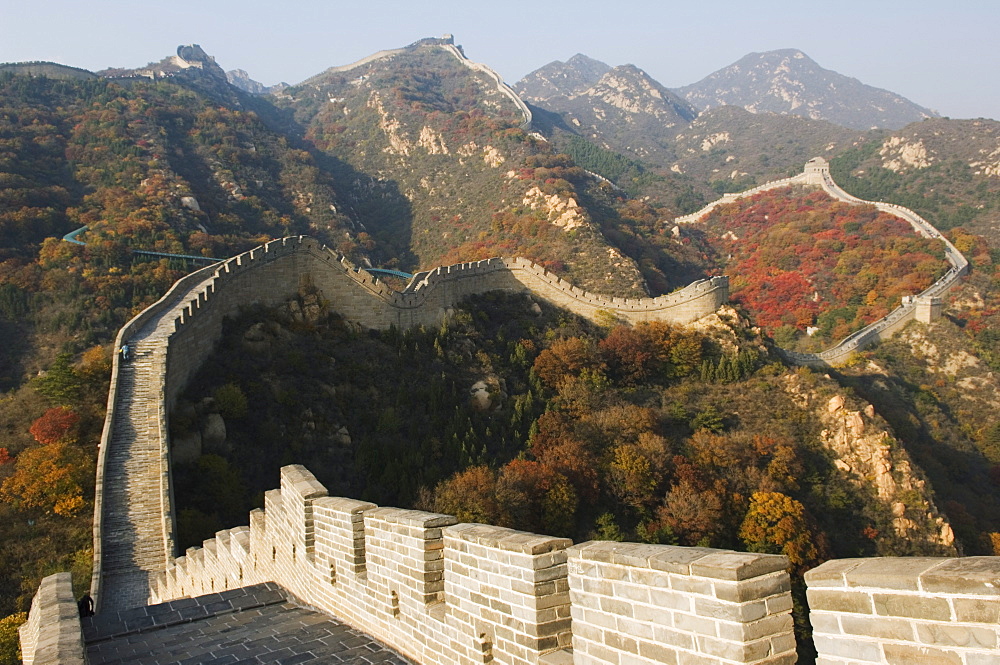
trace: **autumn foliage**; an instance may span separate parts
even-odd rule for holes
[[[33,423],[29,430],[38,443],[45,445],[52,444],[73,436],[72,432],[80,419],[79,415],[68,408],[60,406],[49,409]]]
[[[715,250],[719,265],[730,278],[733,299],[751,312],[756,323],[771,331],[786,326],[802,331],[815,325],[818,337],[835,341],[891,312],[905,295],[920,293],[948,269],[941,242],[919,237],[907,222],[869,206],[836,201],[820,191],[799,192],[786,188],[773,190],[717,207],[705,220],[706,239]]]

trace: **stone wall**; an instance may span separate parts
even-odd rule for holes
[[[316,287],[330,304],[331,309],[348,320],[368,328],[384,329],[438,324],[457,303],[470,296],[494,290],[529,292],[595,322],[605,313],[630,323],[660,320],[684,325],[714,312],[728,300],[728,280],[722,276],[698,281],[676,292],[656,298],[634,299],[607,297],[583,291],[525,259],[492,259],[443,267],[417,274],[401,293],[389,288],[368,272],[355,267],[329,249],[306,237],[277,240],[231,259],[214,268],[214,277],[189,295],[189,303],[174,325],[169,341],[167,395],[168,407],[211,351],[220,336],[222,320],[248,304],[274,305],[294,295],[301,288]]]
[[[152,366],[132,392],[120,390],[120,357],[115,358],[106,420],[99,453],[95,504],[93,596],[103,608],[104,559],[114,553],[104,552],[105,493],[121,490],[127,479],[107,476],[108,456],[124,430],[132,437],[150,437],[146,452],[163,461],[158,468],[142,467],[143,480],[131,479],[146,488],[160,487],[158,544],[134,542],[135,550],[173,552],[173,514],[168,451],[169,414],[176,399],[213,349],[221,335],[223,319],[252,304],[273,305],[284,301],[305,288],[317,288],[333,309],[348,320],[369,328],[406,328],[418,325],[437,325],[461,299],[492,290],[529,292],[596,322],[609,315],[631,323],[656,319],[684,324],[712,313],[728,299],[728,283],[723,277],[699,281],[679,291],[659,298],[635,299],[610,298],[584,292],[524,259],[494,259],[444,267],[416,275],[403,292],[394,291],[312,239],[297,237],[277,240],[180,279],[162,299],[123,326],[116,340],[116,349],[132,340],[142,339],[151,349],[147,360]],[[148,397],[133,405],[134,396],[152,396],[160,406],[155,422],[141,422],[135,427],[116,427],[117,422],[148,406]],[[162,562],[136,562],[143,569],[161,570]]]
[[[848,203],[873,205],[880,211],[896,216],[908,222],[916,233],[924,237],[937,239],[945,245],[945,257],[952,267],[930,287],[916,296],[904,300],[903,304],[885,317],[850,335],[829,349],[815,354],[781,350],[787,361],[800,365],[823,366],[837,365],[847,361],[852,354],[875,342],[886,340],[914,319],[928,322],[936,312],[939,316],[944,306],[935,301],[957,285],[960,278],[968,272],[969,264],[965,256],[931,224],[910,209],[894,204],[866,201],[851,195],[838,186],[831,177],[827,161],[818,157],[809,160],[805,165],[802,174],[774,181],[737,193],[727,194],[696,212],[674,219],[675,224],[698,222],[718,206],[765,191],[792,185],[807,185],[820,187],[831,197]]]
[[[924,663],[930,665],[997,665],[1000,661],[1000,557],[971,557],[962,559],[912,558],[856,559],[829,561],[806,574],[808,601],[819,665],[859,665],[863,663]]]
[[[471,69],[481,72],[493,80],[498,91],[509,99],[519,110],[522,114],[524,119],[520,126],[524,129],[530,129],[532,121],[532,113],[526,104],[501,77],[496,71],[484,64],[471,61],[451,42],[438,45],[453,55],[464,65]]]
[[[790,588],[785,557],[707,549],[595,542],[572,547],[570,540],[475,524],[458,524],[452,516],[376,506],[370,503],[332,497],[301,465],[282,468],[280,489],[265,494],[265,509],[252,512],[250,526],[226,531],[180,558],[154,581],[150,600],[160,602],[268,581],[276,582],[308,604],[332,613],[423,664],[505,663],[514,664],[695,662],[713,664],[794,662]]]
[[[587,542],[569,549],[569,578],[571,594],[573,649],[579,663],[744,663],[791,664],[796,662],[789,577],[785,570],[788,564],[785,557],[695,548],[608,542]]]
[[[83,641],[77,604],[74,598],[70,573],[58,573],[44,578],[32,602],[27,622],[18,629],[24,665],[81,665],[85,664]]]

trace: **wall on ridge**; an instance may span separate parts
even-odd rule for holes
[[[176,323],[166,322],[170,333],[165,396],[169,407],[220,338],[223,319],[250,304],[275,305],[292,296],[302,288],[316,287],[339,315],[364,327],[382,329],[438,324],[457,303],[468,296],[495,290],[529,292],[591,320],[599,320],[606,313],[630,323],[658,320],[684,325],[714,312],[728,300],[728,279],[719,277],[698,281],[679,291],[656,298],[635,299],[613,298],[592,294],[574,286],[525,259],[492,259],[438,268],[416,275],[403,292],[396,292],[309,237],[280,239],[228,260],[214,268],[214,278],[197,292],[191,293],[189,304]]]
[[[931,304],[932,299],[940,297],[956,285],[959,279],[968,272],[969,263],[962,253],[931,224],[911,210],[900,205],[866,201],[850,195],[834,182],[825,159],[816,156],[806,163],[802,173],[792,177],[770,182],[739,193],[727,194],[696,212],[674,219],[675,224],[696,222],[720,205],[761,192],[790,185],[812,185],[820,187],[832,198],[849,203],[873,205],[880,211],[899,217],[908,222],[916,233],[924,237],[940,240],[945,246],[945,255],[952,268],[927,289],[902,304],[885,317],[850,335],[825,351],[814,354],[780,350],[789,362],[801,365],[824,366],[842,364],[854,353],[873,343],[886,340],[902,329],[912,320],[929,318],[934,311],[940,311],[940,307]]]
[[[524,120],[521,125],[522,130],[530,128],[533,117],[531,112],[526,104],[501,77],[496,71],[484,64],[469,60],[453,43],[440,44],[440,47],[452,54],[463,64],[469,68],[483,73],[494,81],[499,92],[510,99],[518,108],[524,116]]]
[[[660,320],[683,324],[712,313],[728,299],[728,284],[724,278],[705,279],[675,293],[653,299],[606,298],[582,291],[524,259],[494,259],[440,268],[417,275],[403,293],[388,288],[370,274],[357,268],[311,238],[293,237],[274,241],[180,279],[161,299],[124,325],[115,341],[118,349],[142,329],[149,340],[158,340],[162,347],[154,352],[162,366],[158,385],[145,386],[148,394],[162,397],[163,414],[158,431],[163,459],[167,461],[168,418],[179,394],[213,349],[222,333],[223,320],[251,304],[276,305],[294,296],[301,288],[316,287],[343,318],[369,328],[406,328],[417,325],[436,325],[460,299],[491,290],[530,292],[595,321],[607,313],[629,322]],[[95,506],[94,539],[95,563],[91,588],[99,603],[102,584],[102,539],[105,480],[104,471],[116,419],[124,416],[118,397],[119,357],[115,356],[106,420],[99,454]],[[172,515],[170,487],[164,486],[161,514]],[[173,551],[169,523],[164,530],[164,550]],[[148,430],[135,435],[152,436]],[[144,330],[154,324],[156,330]]]
[[[466,665],[493,661],[506,664],[631,663],[695,662],[712,665],[795,663],[790,588],[786,557],[699,548],[594,542],[572,546],[570,540],[477,524],[458,524],[453,516],[375,506],[371,503],[327,496],[325,488],[302,466],[283,467],[280,489],[265,494],[265,509],[252,512],[250,526],[220,532],[200,549],[193,548],[154,580],[150,599],[159,602],[268,581],[276,582],[308,604],[330,612],[425,665]]]

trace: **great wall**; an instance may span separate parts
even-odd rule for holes
[[[670,296],[639,300],[609,299],[581,291],[527,261],[494,259],[416,274],[404,291],[397,293],[312,240],[302,237],[279,240],[182,278],[162,299],[122,327],[115,344],[133,347],[133,362],[115,361],[99,458],[94,530],[95,562],[91,587],[99,615],[80,624],[67,573],[45,578],[20,635],[25,663],[83,663],[94,644],[116,638],[131,641],[184,598],[209,594],[205,603],[218,605],[233,589],[274,582],[303,604],[337,616],[419,663],[707,663],[794,663],[796,659],[788,560],[781,556],[695,548],[602,542],[583,543],[477,524],[457,524],[456,518],[333,497],[301,466],[283,468],[280,489],[266,493],[265,509],[251,512],[249,526],[225,531],[174,559],[168,417],[176,397],[219,339],[223,319],[247,303],[278,304],[304,288],[317,289],[344,318],[371,329],[437,323],[460,299],[489,290],[527,291],[593,320],[611,315],[632,323],[655,319],[686,323],[715,311],[729,293],[725,278],[706,279]],[[1000,665],[1000,557],[833,560],[807,573],[809,611],[820,665],[859,665],[863,663],[953,663],[957,665]],[[958,278],[955,261],[948,282],[931,287],[937,296]]]
[[[808,366],[825,366],[842,364],[854,353],[876,342],[886,340],[914,320],[927,323],[940,316],[943,308],[941,297],[957,284],[960,278],[968,272],[969,263],[957,248],[932,225],[914,212],[902,206],[880,202],[864,201],[845,192],[832,179],[827,162],[821,158],[812,158],[805,166],[803,172],[795,176],[769,182],[742,192],[727,194],[694,213],[676,218],[674,224],[691,224],[699,221],[718,207],[755,194],[788,186],[818,186],[833,198],[847,203],[873,205],[879,210],[898,217],[908,222],[916,233],[924,237],[937,239],[945,245],[945,258],[952,267],[932,285],[919,294],[904,299],[900,306],[881,319],[850,335],[825,351],[814,354],[781,350],[788,362]]]

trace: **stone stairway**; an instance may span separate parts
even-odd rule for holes
[[[163,312],[149,321],[129,339],[125,340],[132,352],[132,361],[124,364],[119,357],[115,418],[112,424],[110,445],[106,453],[102,513],[101,546],[102,583],[99,600],[101,614],[145,605],[148,600],[150,575],[163,570],[174,552],[168,550],[163,518],[170,508],[162,502],[163,450],[160,439],[160,391],[165,368],[167,339],[173,330],[173,323],[195,293],[211,280],[210,276],[176,296]]]

